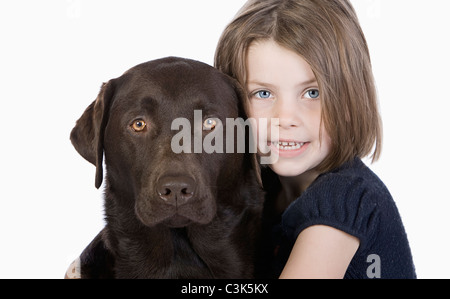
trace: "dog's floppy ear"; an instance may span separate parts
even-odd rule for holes
[[[114,94],[114,82],[113,80],[103,84],[97,98],[85,111],[76,124],[71,133],[70,138],[73,145],[80,155],[88,161],[96,166],[96,173],[95,186],[97,189],[101,186],[103,178],[103,169],[102,165],[103,161],[103,147],[104,131],[107,123],[111,101]]]

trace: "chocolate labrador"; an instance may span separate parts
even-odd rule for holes
[[[243,104],[244,93],[235,81],[212,67],[197,61],[170,57],[141,64],[103,85],[97,98],[86,110],[71,133],[71,141],[80,155],[97,167],[95,185],[98,189],[103,181],[103,158],[106,166],[104,200],[106,227],[80,255],[81,278],[251,278],[254,274],[255,254],[264,195],[258,178],[256,158],[249,150],[249,128],[227,120],[245,119]],[[239,142],[244,142],[246,150],[239,150]]]

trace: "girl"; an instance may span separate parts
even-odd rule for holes
[[[249,0],[225,30],[218,44],[215,60],[216,67],[235,78],[246,88],[248,95],[246,106],[249,116],[257,120],[264,118],[269,127],[256,130],[279,131],[276,136],[268,135],[266,142],[272,152],[278,155],[278,160],[262,171],[264,186],[268,192],[264,218],[272,232],[268,247],[273,260],[269,271],[282,278],[416,278],[415,270],[407,237],[397,208],[385,185],[360,159],[370,155],[373,161],[378,160],[381,149],[381,125],[368,47],[354,10],[348,0]]]

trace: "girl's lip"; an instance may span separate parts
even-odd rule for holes
[[[267,142],[272,151],[276,152],[280,157],[289,158],[296,157],[304,153],[308,147],[310,143],[311,142],[304,142],[289,140],[281,140],[277,141]]]

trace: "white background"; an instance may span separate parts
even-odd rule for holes
[[[0,278],[61,278],[70,262],[78,255],[103,226],[102,191],[94,188],[94,167],[77,154],[69,140],[70,131],[83,111],[95,98],[102,82],[119,76],[130,67],[142,62],[171,55],[191,58],[212,64],[216,44],[223,29],[245,1],[241,0],[144,1],[80,0],[0,1],[0,124]],[[380,161],[371,166],[389,188],[400,210],[409,238],[419,278],[450,278],[450,241],[449,237],[450,219],[450,143],[449,139],[450,65],[449,52],[450,4],[449,0],[353,0],[370,47],[384,124],[384,151]]]

